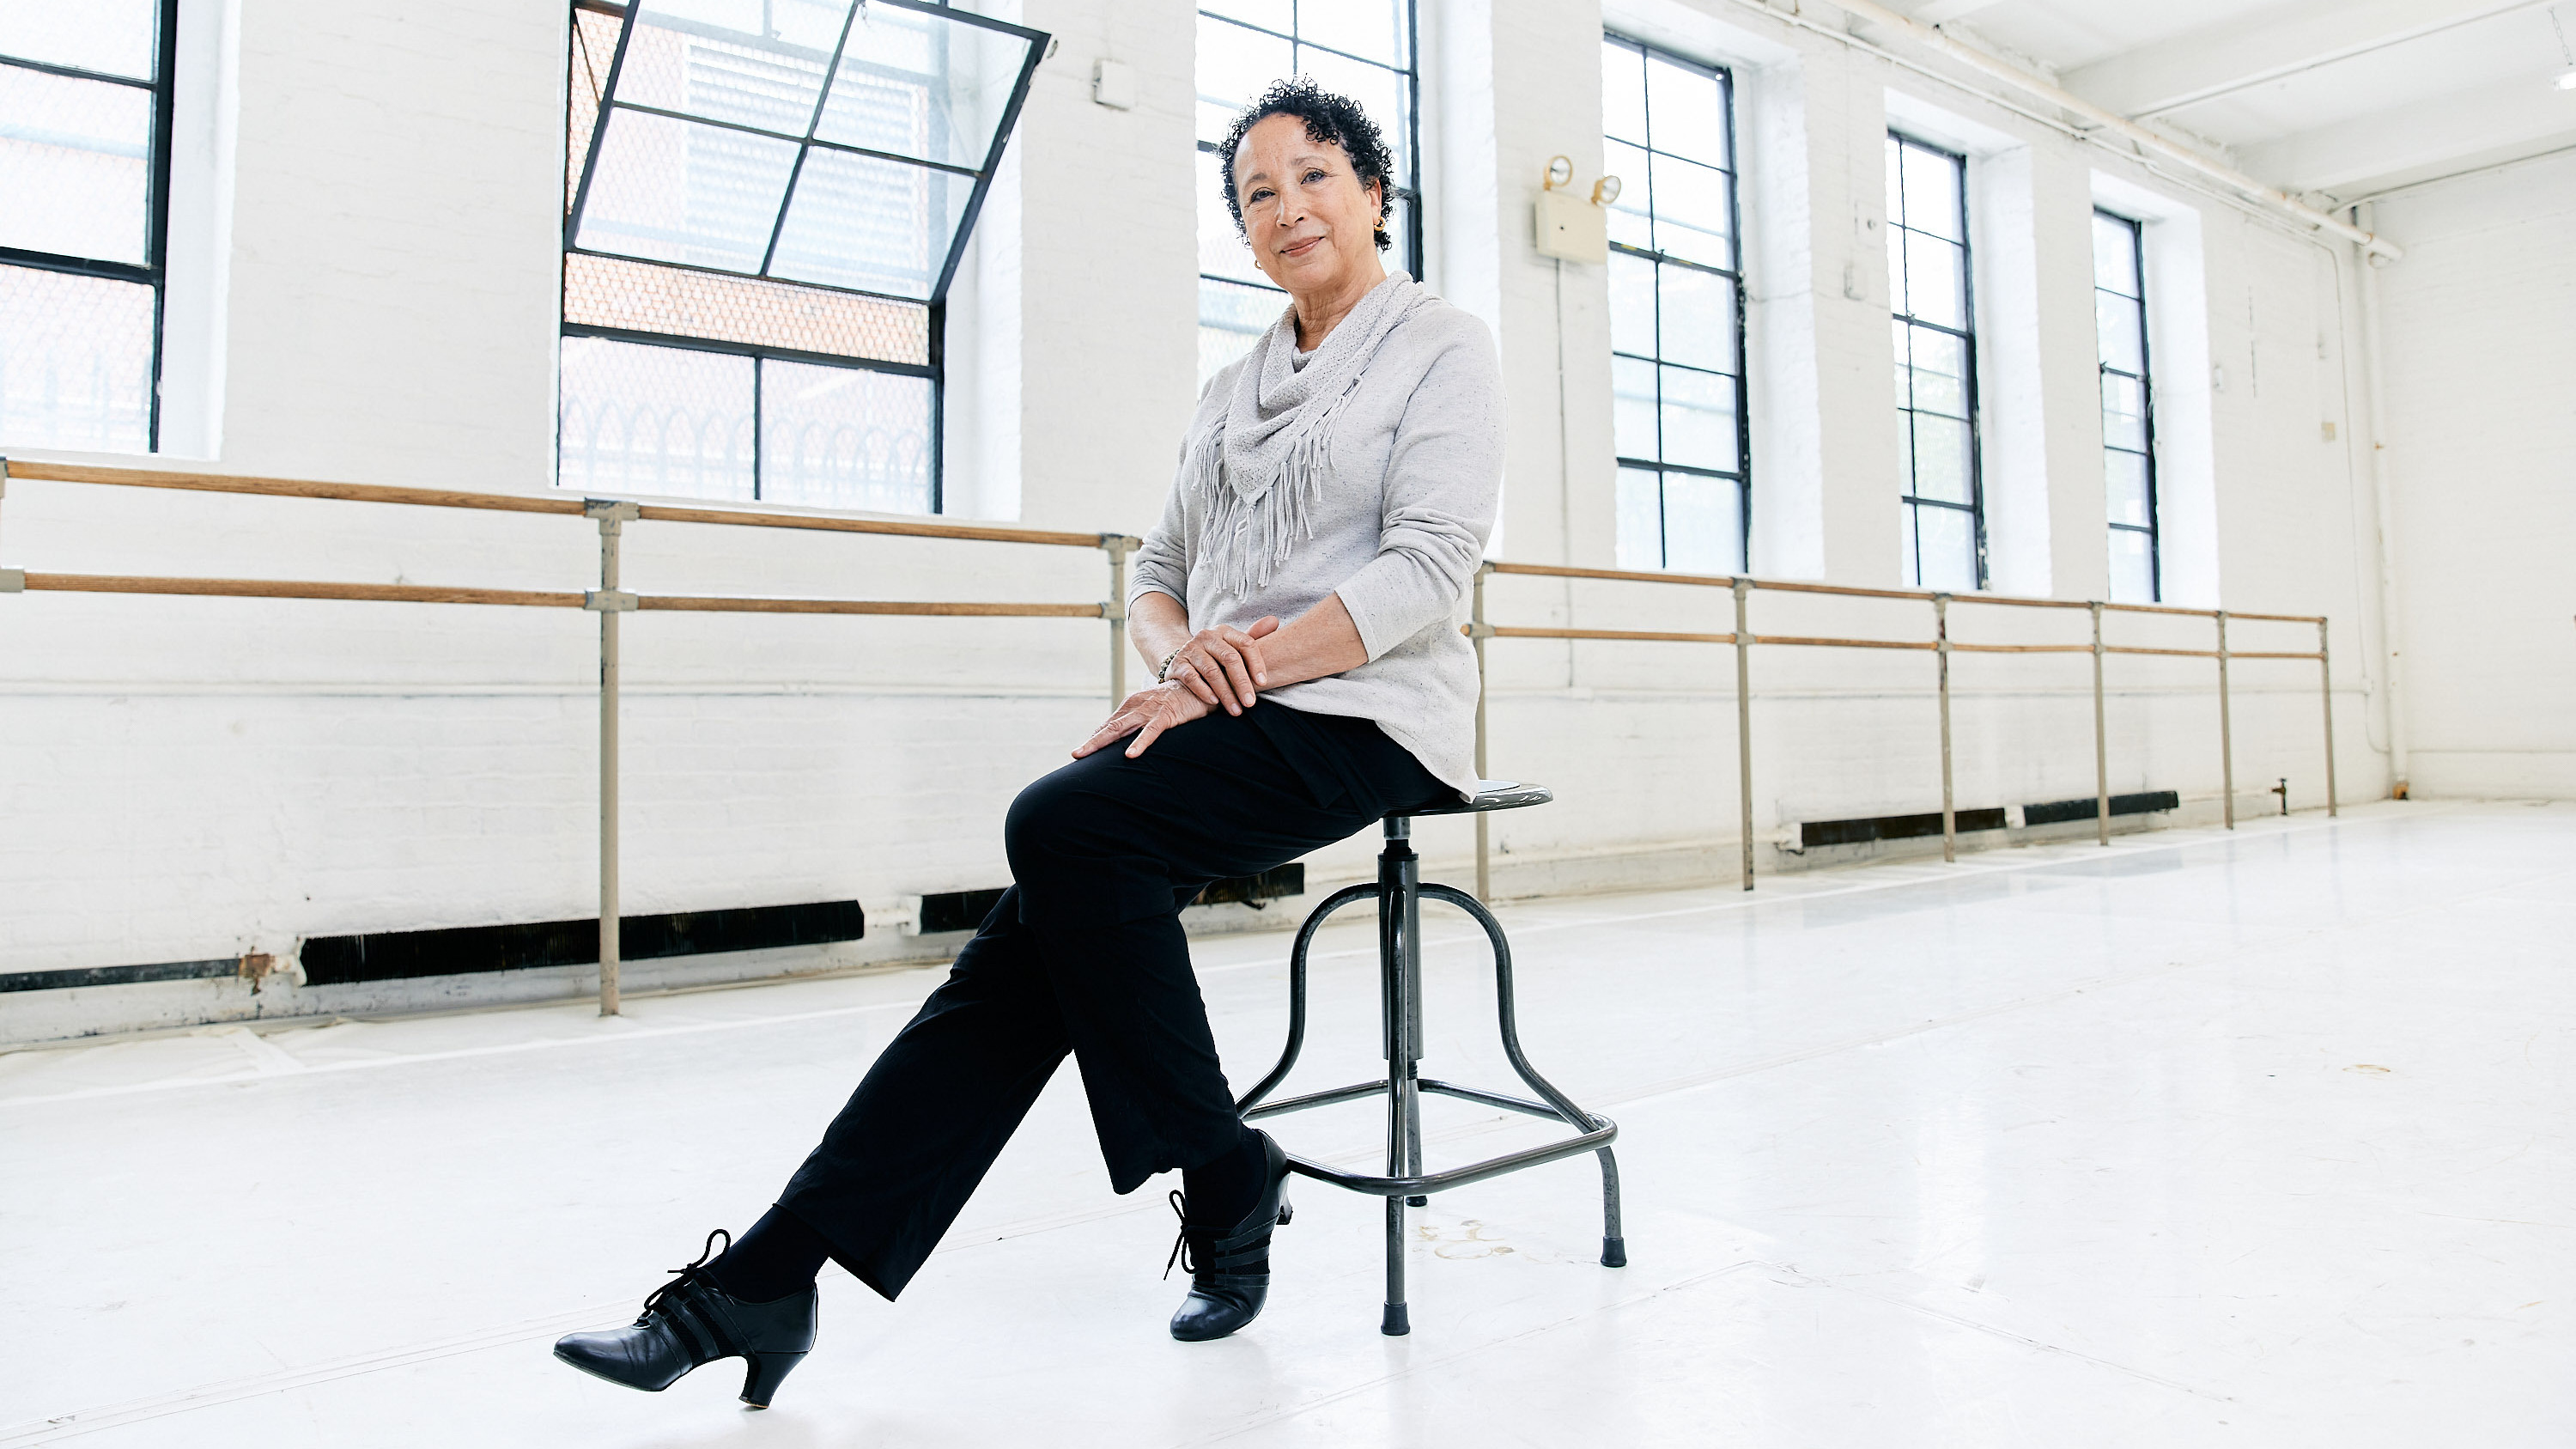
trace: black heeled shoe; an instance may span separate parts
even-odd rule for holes
[[[1257,1317],[1265,1303],[1270,1277],[1266,1264],[1272,1227],[1289,1223],[1294,1213],[1284,1194],[1287,1169],[1286,1156],[1273,1139],[1262,1133],[1268,1172],[1266,1189],[1246,1217],[1222,1235],[1190,1221],[1184,1194],[1176,1189],[1169,1197],[1182,1225],[1164,1276],[1176,1261],[1192,1274],[1191,1292],[1169,1322],[1172,1336],[1181,1341],[1208,1341],[1232,1334]],[[1266,1263],[1259,1272],[1236,1271],[1256,1261]]]
[[[709,1234],[706,1251],[645,1300],[643,1314],[629,1327],[563,1336],[554,1347],[555,1357],[585,1372],[636,1389],[657,1393],[697,1367],[720,1358],[741,1357],[748,1364],[741,1400],[753,1408],[767,1408],[784,1378],[811,1349],[817,1330],[817,1293],[813,1286],[769,1303],[745,1303],[718,1287],[706,1267],[720,1235],[731,1248],[731,1234],[720,1228]]]

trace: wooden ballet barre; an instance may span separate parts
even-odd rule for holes
[[[1078,547],[1100,549],[1112,535],[974,525],[931,524],[900,521],[643,504],[637,507],[641,520],[761,527]]]
[[[1733,633],[1711,633],[1570,629],[1536,627],[1492,626],[1486,631],[1488,637],[1507,637],[1657,642],[1687,642],[1733,644],[1736,637]],[[1461,626],[1463,632],[1473,626]]]
[[[966,603],[704,596],[646,595],[637,595],[637,608],[646,611],[672,611],[941,617],[1031,617],[1102,618],[1107,606],[1099,603],[1067,604],[1037,603]]]
[[[541,591],[401,584],[373,584],[283,580],[27,573],[24,588],[31,591],[335,600],[540,607],[584,608],[587,596],[579,591]]]

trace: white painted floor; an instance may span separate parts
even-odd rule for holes
[[[2576,1154],[2576,806],[2416,804],[2312,817],[1832,873],[1732,889],[1546,902],[1510,908],[1532,1055],[1578,1101],[1621,1122],[1631,1267],[1597,1267],[1597,1180],[1585,1158],[1453,1194],[1417,1216],[1410,1338],[1378,1335],[1378,1204],[1303,1183],[1268,1315],[1234,1341],[1170,1342],[1165,1187],[1111,1197],[1068,1070],[899,1307],[827,1268],[821,1344],[766,1414],[740,1409],[733,1366],[711,1366],[657,1397],[624,1391],[551,1361],[557,1333],[620,1321],[715,1225],[746,1225],[934,977],[910,972],[644,999],[616,1022],[560,1007],[0,1055],[0,1442],[192,1446],[1638,1445],[2553,1446],[2576,1443]],[[1222,1045],[1239,1082],[1267,1067],[1282,1023],[1284,935],[1205,941],[1200,964]],[[1291,1090],[1363,1078],[1375,1064],[1369,927],[1327,934],[1313,1047]],[[1441,921],[1431,1004],[1434,1075],[1505,1086],[1463,920]],[[1548,1129],[1445,1103],[1433,1156],[1453,1161]],[[1287,1118],[1282,1136],[1310,1155],[1367,1156],[1373,1107]]]

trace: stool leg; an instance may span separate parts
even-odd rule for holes
[[[1600,1261],[1604,1266],[1625,1267],[1627,1263],[1621,1219],[1621,1198],[1618,1171],[1612,1149],[1603,1146],[1597,1153],[1603,1174],[1604,1228],[1603,1246]]]
[[[1413,1063],[1418,1054],[1414,1024],[1415,986],[1409,966],[1414,962],[1413,930],[1418,923],[1418,862],[1409,845],[1409,821],[1394,817],[1386,821],[1386,841],[1380,857],[1379,897],[1382,1004],[1388,1072],[1388,1176],[1407,1176],[1409,1161],[1418,1157],[1418,1110]],[[1405,1336],[1410,1330],[1405,1281],[1405,1199],[1394,1195],[1386,1198],[1386,1297],[1380,1332],[1389,1336]]]

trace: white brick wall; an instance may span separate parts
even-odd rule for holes
[[[304,935],[576,916],[592,908],[593,620],[566,612],[34,595],[0,599],[0,970],[110,965],[287,949]],[[2347,297],[2322,247],[1978,99],[1721,0],[1637,0],[1617,22],[1739,69],[1753,244],[1758,569],[1877,586],[1897,581],[1879,143],[1891,86],[2004,138],[2033,228],[2015,429],[2033,469],[2011,577],[2081,599],[2101,581],[2088,259],[2078,238],[2095,170],[2150,190],[2200,220],[2214,364],[2212,589],[2233,608],[2334,614],[2344,792],[2381,791],[2370,496],[2345,399]],[[221,469],[536,493],[550,483],[564,32],[559,6],[490,0],[414,10],[238,0],[230,236],[194,239],[224,260]],[[1002,806],[1096,720],[1106,680],[1098,623],[648,616],[627,622],[627,902],[637,912],[996,885]],[[1055,33],[960,292],[952,483],[961,510],[1065,528],[1140,530],[1155,515],[1195,388],[1190,5],[1179,0],[1030,0],[1006,14]],[[2566,162],[2555,169],[2390,202],[2385,224],[2419,254],[2389,274],[2394,439],[2418,583],[2410,595],[2426,787],[2540,789],[2515,750],[2549,751],[2568,791],[2568,674],[2472,642],[2478,626],[2565,643],[2564,497],[2548,465],[2566,454]],[[1505,554],[1602,566],[1612,562],[1606,300],[1601,271],[1537,258],[1526,213],[1549,154],[1599,173],[1595,6],[1425,0],[1432,277],[1497,326],[1510,398]],[[1494,766],[1557,785],[1562,803],[1495,822],[1515,858],[1733,835],[1731,659],[1715,649],[1496,643]],[[5,561],[33,568],[583,587],[596,563],[584,522],[20,483],[6,501]],[[1758,825],[1938,805],[1929,658],[1766,650],[1755,657]],[[1096,553],[647,525],[629,527],[627,586],[648,590],[1092,601],[1108,587]],[[2092,787],[2085,660],[1962,659],[1957,794],[1964,806],[2083,795]],[[2114,664],[2112,786],[2211,793],[2219,775],[2205,664],[2132,658]],[[2238,783],[2249,795],[2285,773],[2300,805],[2319,800],[2312,671],[2250,664],[2239,669]],[[1521,579],[1494,583],[1497,620],[1725,629],[1726,596]],[[1760,594],[1758,632],[1926,634],[1923,607]],[[1960,608],[1961,638],[2080,640],[2084,615]],[[1134,66],[1142,101],[1120,113],[1088,99],[1098,57]],[[2530,592],[2499,612],[2450,597],[2447,583],[2505,578]],[[2201,626],[2148,619],[2119,626],[2136,642],[2202,643]],[[1367,840],[1326,853],[1318,870],[1357,872]],[[1435,855],[1464,849],[1463,824],[1426,834]]]

